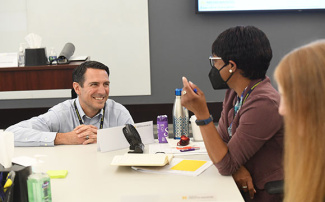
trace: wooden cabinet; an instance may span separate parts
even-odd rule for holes
[[[72,75],[73,69],[77,66],[81,64],[81,62],[74,62],[69,64],[54,65],[36,66],[16,67],[4,68],[0,68],[0,91],[13,91],[36,90],[40,90],[63,89],[72,89]]]

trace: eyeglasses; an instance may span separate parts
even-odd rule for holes
[[[210,56],[209,59],[211,67],[214,67],[215,61],[215,60],[219,60],[223,59],[220,57],[216,57]]]

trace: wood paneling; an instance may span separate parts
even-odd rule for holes
[[[36,66],[20,67],[4,68],[0,68],[0,91],[11,91],[34,90],[39,90],[62,89],[72,89],[72,72],[74,68],[80,64],[80,61],[79,62],[61,65],[54,65]]]

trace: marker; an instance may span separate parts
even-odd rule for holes
[[[176,147],[176,149],[180,150],[193,149],[193,148],[196,149],[200,149],[200,147],[186,146],[184,147]]]
[[[192,151],[199,150],[199,147],[198,149],[196,148],[191,148],[189,149],[184,149],[179,151],[183,152]]]

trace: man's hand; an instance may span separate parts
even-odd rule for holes
[[[256,191],[253,184],[251,175],[250,174],[248,170],[243,166],[242,166],[232,175],[239,189],[245,192],[249,192],[250,198],[253,199],[256,192]]]
[[[64,144],[69,145],[80,144],[84,144],[96,143],[97,141],[97,127],[96,127],[92,125],[81,125],[77,127],[72,131],[67,133],[57,133],[57,135],[54,142],[55,145]]]

